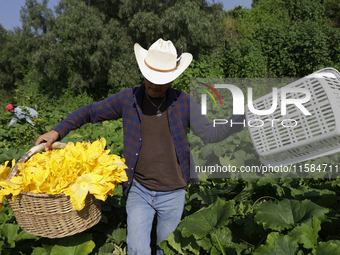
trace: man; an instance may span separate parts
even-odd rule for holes
[[[231,127],[224,125],[214,128],[209,120],[200,114],[200,108],[189,94],[170,88],[172,82],[189,66],[192,60],[192,55],[188,53],[177,52],[172,42],[159,39],[147,50],[142,48],[139,44],[135,44],[134,51],[138,65],[144,77],[144,83],[139,87],[126,89],[101,101],[78,109],[72,113],[49,132],[39,137],[35,144],[46,141],[46,149],[50,148],[51,143],[66,136],[68,132],[79,127],[88,122],[94,123],[101,121],[122,118],[124,134],[124,157],[126,161],[128,181],[123,183],[124,193],[127,197],[126,209],[127,213],[127,236],[128,254],[151,254],[150,243],[150,236],[154,215],[157,214],[157,243],[167,238],[177,227],[183,211],[187,181],[198,182],[197,175],[190,171],[190,150],[187,135],[189,127],[197,135],[207,142],[217,142],[242,129],[242,125]],[[233,116],[234,121],[243,121],[244,116]],[[163,254],[162,250],[157,246],[157,254]],[[189,117],[194,114],[194,118]]]
[[[10,126],[17,122],[19,119],[24,120],[32,126],[35,126],[34,122],[33,123],[32,119],[35,120],[37,117],[38,119],[38,114],[36,110],[33,109],[26,106],[16,106],[16,107],[11,104],[8,104],[6,107],[6,112],[9,111],[13,114],[13,116],[8,126]]]

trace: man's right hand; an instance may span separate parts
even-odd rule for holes
[[[48,132],[38,137],[38,138],[35,143],[35,146],[40,144],[44,142],[46,142],[45,149],[45,151],[48,151],[51,147],[53,142],[55,142],[59,137],[59,136],[58,132],[52,130]]]

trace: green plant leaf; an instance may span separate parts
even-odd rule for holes
[[[33,239],[38,240],[39,238],[39,237],[32,234],[30,234],[24,231],[19,231],[19,232],[16,237],[15,240],[16,242],[29,239]]]
[[[234,183],[229,183],[227,186],[227,188],[221,189],[218,191],[220,195],[221,194],[227,194],[234,190],[235,190],[235,189],[238,185]]]
[[[50,255],[85,255],[91,253],[95,246],[95,244],[92,240],[92,235],[90,234],[83,233],[72,236],[63,238],[52,248],[51,253]]]
[[[223,166],[229,166],[231,162],[230,158],[232,157],[230,156],[225,156],[223,157],[219,157],[220,164]]]
[[[216,156],[219,157],[220,157],[225,153],[226,149],[220,145],[219,144],[215,144],[214,148],[213,146],[213,151]]]
[[[246,162],[248,160],[254,159],[254,155],[246,152],[247,151],[241,150],[239,150],[235,152],[234,151],[233,155],[235,158],[233,160],[234,164],[232,165],[237,165],[235,166],[239,167],[247,165]]]
[[[291,193],[291,195],[295,198],[299,200],[308,199],[312,200],[316,203],[318,200],[318,204],[323,205],[327,207],[331,207],[337,201],[337,197],[336,192],[325,189],[319,190],[321,189],[316,189],[308,188],[304,190],[297,189],[290,187]]]
[[[201,151],[201,156],[202,154],[203,159],[205,159],[210,155],[213,153],[215,146],[214,144],[208,143],[210,144],[206,144],[205,147],[204,145]]]
[[[38,247],[36,247],[33,251],[31,255],[49,255],[50,253],[46,248]]]
[[[180,232],[177,228],[173,233],[171,233],[169,237],[165,240],[159,243],[159,245],[163,250],[166,249],[167,245],[167,244],[173,248],[174,249],[181,254],[183,254],[182,248],[181,245],[181,239],[182,237]]]
[[[194,254],[199,255],[200,253],[200,248],[196,241],[196,239],[192,236],[188,237],[182,237],[181,242],[182,250],[185,252],[182,254],[187,254],[188,252],[186,251],[189,251],[193,253]]]
[[[210,252],[211,255],[221,255],[221,251],[217,249],[217,248],[213,246]]]
[[[110,242],[111,243],[106,243],[102,246],[101,246],[99,250],[99,254],[103,255],[104,254],[112,254],[112,250],[113,252],[115,249],[115,244]]]
[[[276,232],[271,232],[267,237],[267,239],[265,245],[261,245],[259,248],[254,251],[253,255],[274,255],[272,254],[279,255],[294,255],[298,254],[298,243],[292,238],[286,235],[282,235]]]
[[[1,226],[1,235],[5,237],[6,238],[8,243],[9,243],[11,247],[14,247],[15,245],[15,238],[19,229],[19,226],[14,224],[3,224],[5,225]]]
[[[250,179],[250,180],[246,182],[244,189],[233,199],[238,202],[250,199],[253,194],[256,187],[256,184],[257,180],[255,179]]]
[[[207,237],[205,237],[201,239],[197,240],[197,244],[201,247],[207,252],[209,253],[211,248],[212,248],[212,242],[210,238],[206,236]]]
[[[19,225],[6,223],[1,226],[1,235],[5,237],[10,245],[11,247],[15,247],[15,242],[27,239],[38,239],[40,238],[34,235],[33,235],[21,230],[20,229]]]
[[[112,238],[114,239],[115,243],[119,244],[124,241],[126,241],[126,229],[120,228],[115,229],[112,233]]]
[[[222,199],[218,198],[214,204],[206,208],[203,208],[193,214],[188,216],[182,220],[178,228],[180,229],[183,236],[186,237],[193,235],[197,239],[203,238],[205,236],[210,232],[215,230],[222,225],[227,221],[229,217],[233,216],[236,212],[234,208],[235,202],[232,200],[227,203],[225,203]]]
[[[279,182],[279,179],[277,178],[266,178],[262,177],[264,178],[260,178],[257,183],[258,186],[264,186],[269,184],[271,185],[275,184]]]
[[[337,178],[337,179],[333,181],[332,186],[336,186],[340,187],[340,178]]]
[[[319,236],[318,232],[321,230],[321,222],[317,217],[313,217],[312,222],[312,226],[306,225],[308,224],[302,223],[300,226],[296,226],[288,235],[291,237],[299,243],[303,244],[304,248],[308,249],[312,249],[316,247],[318,238]]]
[[[320,242],[315,251],[313,251],[313,255],[336,255],[340,254],[340,246],[333,241],[331,240],[327,242]]]
[[[0,254],[2,254],[3,248],[5,244],[4,241],[0,241]]]
[[[167,254],[174,254],[174,250],[178,252],[180,254],[184,254],[188,253],[185,251],[189,251],[195,254],[199,255],[200,249],[200,248],[196,242],[195,238],[193,236],[187,237],[183,237],[178,229],[177,229],[172,233],[171,233],[169,237],[165,240],[159,243],[159,246],[165,251],[169,251],[164,253]]]
[[[87,241],[87,242],[73,246],[64,246],[56,245],[52,248],[51,255],[85,255],[91,253],[94,247],[95,247],[95,243],[92,241]]]
[[[251,236],[254,234],[256,234],[256,232],[258,229],[259,228],[263,228],[257,224],[256,223],[254,219],[253,214],[248,214],[250,215],[247,215],[245,220],[244,227],[244,231],[246,235],[250,237]]]
[[[2,213],[0,213],[0,222],[1,224],[5,223],[11,219],[13,215],[13,213],[10,208],[9,206],[5,206],[2,211]]]
[[[108,219],[103,213],[100,220],[100,222],[107,224],[108,223]]]
[[[211,239],[214,247],[215,245],[215,247],[222,252],[221,249],[222,249],[224,253],[225,249],[230,247],[232,243],[232,234],[229,228],[225,227],[222,228],[219,228],[216,232],[211,234]]]
[[[202,201],[203,204],[211,204],[215,202],[218,197],[218,189],[205,189],[201,191],[192,195],[190,198],[190,200],[192,200],[196,198],[201,201]]]
[[[300,201],[296,200],[289,199],[285,199],[276,203],[270,201],[260,204],[256,210],[255,220],[258,224],[262,224],[265,229],[271,229],[280,231],[286,229],[290,229],[299,223],[305,223],[311,225],[312,216],[319,217],[317,218],[322,219],[326,216],[324,215],[329,212],[329,209],[321,207],[314,203],[309,200]]]
[[[171,248],[173,247],[165,245],[160,247],[162,248],[162,249],[165,255],[169,255],[176,254],[176,251]],[[162,242],[161,243],[162,245]]]

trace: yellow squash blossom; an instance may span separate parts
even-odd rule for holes
[[[7,166],[9,162],[10,161],[6,161],[4,166],[0,165],[0,181],[8,179],[7,178],[7,177],[9,174],[11,170],[11,168]],[[15,164],[15,160],[13,160],[12,163],[13,166]]]
[[[99,184],[103,177],[99,175],[95,174],[85,174],[83,175],[78,177],[76,181],[69,189],[65,191],[65,195],[66,195],[70,196],[70,200],[72,203],[75,210],[81,210],[85,205],[85,199],[88,193],[95,195],[98,194],[106,193],[107,190],[103,185]]]
[[[9,181],[5,181],[11,169],[7,166],[8,162],[5,162],[5,166],[0,166],[0,186],[3,188],[0,193],[0,202],[3,199],[1,195],[13,194],[13,201],[21,191],[26,192],[53,194],[63,193],[69,197],[75,210],[80,210],[84,207],[87,194],[93,194],[96,198],[104,201],[108,195],[113,195],[113,190],[119,182],[127,181],[125,160],[116,155],[110,154],[110,150],[105,150],[106,140],[102,138],[92,143],[86,142],[68,143],[64,149],[51,150],[33,155],[27,162],[18,164],[18,174]],[[11,163],[14,165],[15,161]]]

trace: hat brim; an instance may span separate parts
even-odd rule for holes
[[[137,42],[134,46],[134,50],[137,62],[140,70],[144,77],[151,82],[158,85],[162,85],[167,84],[171,82],[177,78],[190,64],[193,58],[191,54],[189,53],[183,53],[180,61],[179,64],[175,70],[170,72],[161,72],[153,70],[146,66],[144,60],[148,51],[140,46]]]

